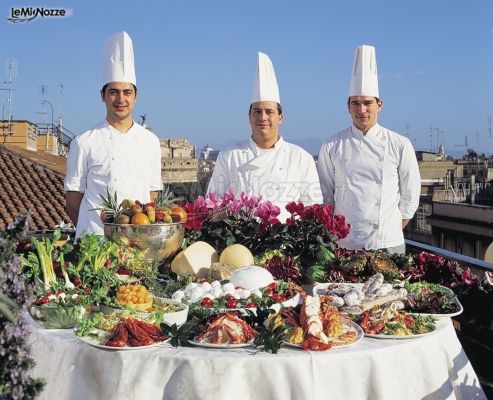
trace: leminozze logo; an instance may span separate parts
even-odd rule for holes
[[[72,16],[73,12],[71,9],[56,8],[34,7],[22,7],[18,8],[11,8],[10,18],[6,18],[10,21],[14,23],[23,22],[29,22],[33,20],[38,17],[65,17]]]

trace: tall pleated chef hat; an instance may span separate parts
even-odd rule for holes
[[[379,98],[378,78],[377,71],[377,66],[375,50],[374,46],[362,45],[357,48],[355,54],[352,69],[349,92],[349,97],[354,96],[373,96]]]
[[[103,43],[103,85],[113,82],[126,82],[136,85],[136,81],[134,61],[134,57],[132,41],[129,35],[124,31],[113,35],[105,40]]]
[[[270,59],[266,54],[259,52],[258,55],[258,60],[256,74],[253,89],[251,103],[263,101],[272,101],[280,103],[280,99],[278,85],[273,65]]]

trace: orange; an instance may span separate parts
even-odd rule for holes
[[[134,214],[131,219],[131,224],[139,224],[137,225],[144,224],[150,224],[150,221],[146,214],[145,214],[142,212],[138,212]]]

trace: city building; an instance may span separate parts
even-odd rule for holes
[[[188,139],[161,139],[162,171],[162,178],[164,182],[171,183],[198,182],[198,161],[196,157],[196,148],[189,143]]]

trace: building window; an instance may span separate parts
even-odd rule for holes
[[[412,226],[413,230],[425,232],[431,232],[431,227],[427,222],[427,217],[432,214],[431,213],[431,209],[430,205],[426,204],[424,204],[419,206],[418,210],[417,210],[413,219],[413,224]]]

